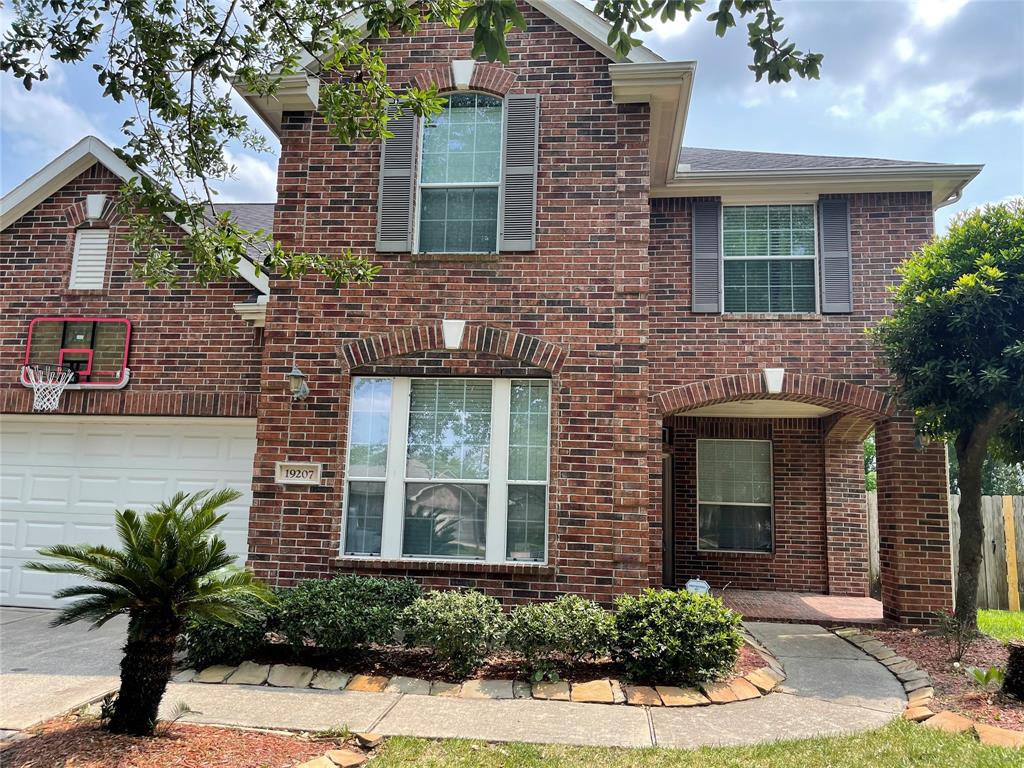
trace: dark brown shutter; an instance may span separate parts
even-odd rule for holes
[[[822,313],[852,313],[852,274],[848,201],[844,198],[824,198],[819,201],[820,220]]]
[[[383,252],[410,252],[413,248],[414,215],[416,183],[416,156],[419,119],[407,111],[399,117],[388,120],[387,127],[394,135],[382,142],[379,186],[376,250]]]
[[[693,203],[692,236],[693,248],[691,277],[692,293],[692,311],[696,313],[717,313],[721,311],[721,290],[720,203],[715,201],[697,202]]]
[[[505,101],[505,116],[503,138],[502,206],[500,228],[499,251],[530,251],[536,249],[536,223],[539,111],[539,96],[534,94],[508,96]]]

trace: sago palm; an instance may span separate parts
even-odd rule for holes
[[[233,489],[187,494],[180,492],[143,515],[129,509],[115,512],[119,548],[85,545],[61,545],[40,549],[40,555],[54,560],[29,563],[28,568],[54,574],[70,574],[86,581],[57,591],[57,599],[78,598],[62,609],[53,622],[54,626],[86,620],[97,628],[118,615],[128,615],[127,640],[121,665],[120,688],[109,724],[110,731],[149,736],[155,728],[159,706],[172,672],[174,649],[188,617],[212,617],[232,624],[251,611],[253,602],[271,602],[273,594],[249,572],[231,566],[234,560],[222,538],[212,532],[227,516],[218,510],[241,496]]]

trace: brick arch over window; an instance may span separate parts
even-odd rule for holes
[[[519,361],[527,365],[556,374],[564,363],[567,353],[563,347],[533,336],[490,326],[467,323],[458,350],[479,352]],[[358,366],[369,365],[383,359],[429,351],[446,349],[441,322],[430,325],[401,329],[348,342],[338,350],[342,370],[347,371]]]
[[[740,400],[767,399],[794,401],[822,406],[840,412],[834,428],[853,431],[859,429],[858,424],[869,424],[891,417],[896,410],[890,397],[877,389],[816,375],[785,372],[781,393],[774,394],[767,391],[762,372],[755,373],[714,378],[691,383],[662,392],[655,396],[656,407],[663,416],[715,404]]]
[[[501,97],[507,96],[518,77],[515,71],[497,64],[481,62],[475,64],[468,90],[488,93]],[[433,64],[419,68],[410,79],[409,84],[424,89],[435,86],[440,93],[450,92],[456,90],[450,64]]]
[[[91,222],[87,222],[86,200],[84,199],[68,207],[64,211],[65,218],[69,226],[76,229],[83,225],[94,228],[113,228],[121,218],[121,214],[117,206],[117,202],[112,196],[108,196],[99,218]]]

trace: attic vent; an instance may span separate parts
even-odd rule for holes
[[[109,229],[82,229],[77,231],[69,285],[70,289],[102,289],[104,285],[109,236]]]

